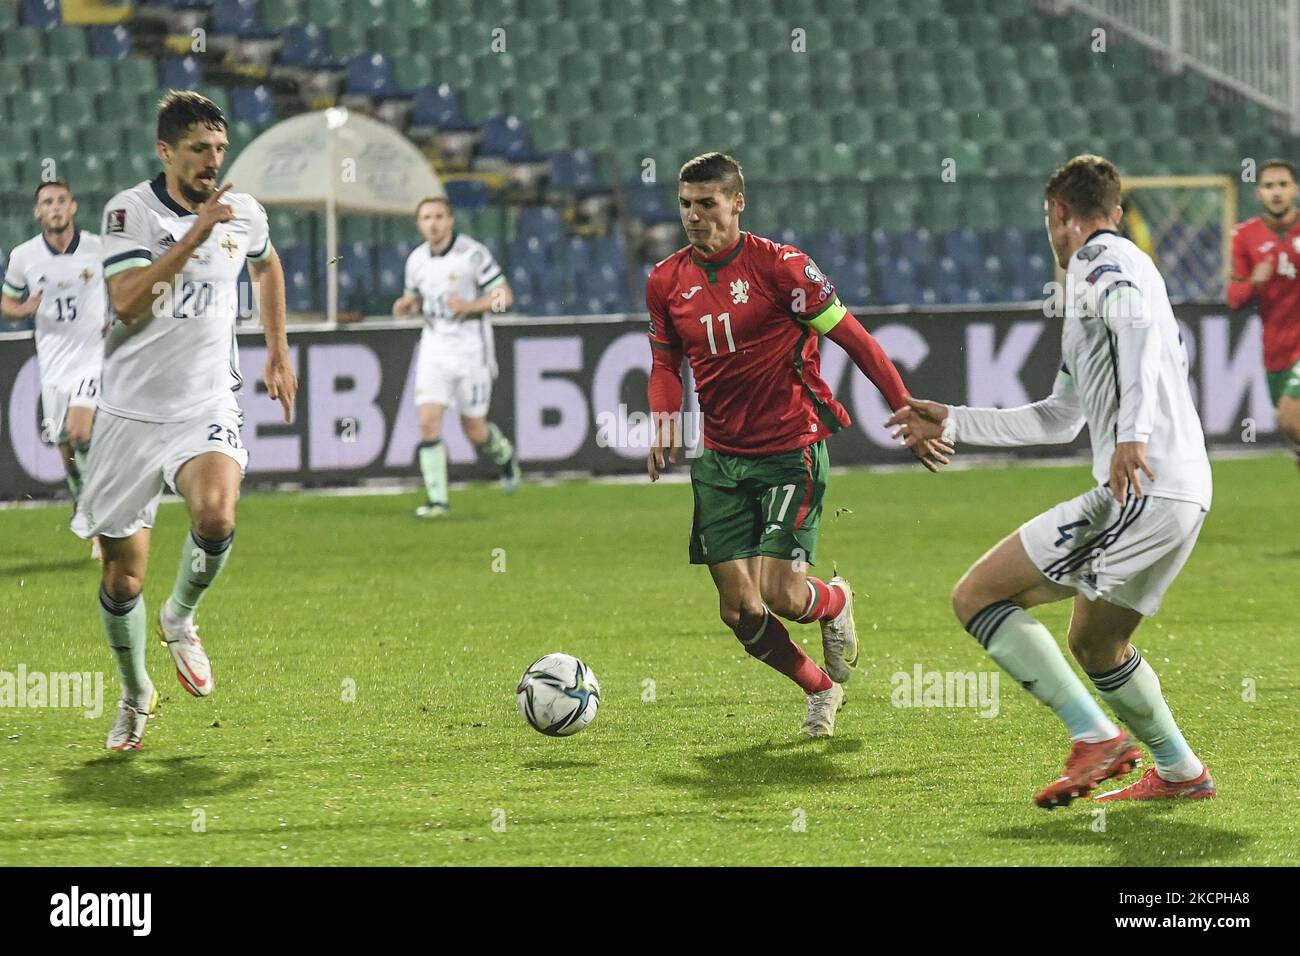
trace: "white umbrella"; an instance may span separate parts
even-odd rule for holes
[[[327,312],[330,323],[337,322],[337,215],[342,212],[413,216],[416,205],[423,198],[446,195],[442,184],[421,152],[394,127],[340,107],[297,115],[271,127],[244,148],[226,175],[237,191],[250,194],[267,207],[325,210],[328,275]]]

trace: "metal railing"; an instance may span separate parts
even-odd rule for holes
[[[1300,134],[1300,0],[1049,0],[1048,7],[1063,12],[1077,12],[1096,18],[1099,24],[1119,31],[1167,57],[1170,70],[1190,69],[1284,116],[1291,134]]]

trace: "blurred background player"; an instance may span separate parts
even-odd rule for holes
[[[170,91],[159,105],[155,150],[164,172],[114,196],[106,206],[103,223],[104,276],[115,321],[106,340],[101,405],[94,429],[94,448],[72,529],[81,536],[101,534],[104,559],[100,597],[101,617],[123,681],[123,698],[106,746],[114,750],[138,750],[158,696],[145,668],[146,615],[142,593],[152,525],[165,487],[171,487],[185,500],[191,522],[171,596],[160,610],[159,632],[172,657],[180,684],[193,696],[208,696],[214,689],[214,674],[194,624],[194,609],[228,561],[234,536],[236,503],[248,455],[239,437],[242,415],[233,393],[241,387],[235,331],[239,300],[237,279],[246,261],[257,285],[268,354],[264,375],[270,398],[281,401],[288,422],[298,382],[288,358],[283,271],[270,241],[265,211],[253,197],[216,186],[228,143],[226,117],[212,101],[196,93]]]
[[[455,215],[446,197],[423,199],[416,211],[416,226],[425,242],[412,251],[406,261],[404,294],[393,303],[393,315],[403,316],[423,313],[425,322],[419,348],[415,395],[421,432],[418,459],[425,485],[426,501],[415,511],[418,517],[434,518],[448,513],[447,456],[441,433],[444,410],[454,403],[459,409],[465,434],[481,453],[500,468],[502,486],[508,493],[516,490],[521,473],[513,445],[487,417],[496,365],[489,313],[506,311],[513,303],[513,292],[493,254],[484,244],[455,230]]]
[[[1281,427],[1292,443],[1300,466],[1300,279],[1296,278],[1300,260],[1300,210],[1297,206],[1297,178],[1294,164],[1280,159],[1267,161],[1259,167],[1256,194],[1264,209],[1263,214],[1239,224],[1232,239],[1233,274],[1227,293],[1229,307],[1241,308],[1254,300],[1263,321],[1264,361],[1270,394]]]
[[[895,410],[904,406],[908,394],[890,358],[840,302],[831,283],[802,250],[739,230],[745,202],[742,168],[733,157],[712,151],[686,162],[679,172],[679,211],[689,244],[655,266],[647,282],[652,367],[648,394],[657,429],[647,466],[652,481],[678,454],[683,383],[681,373],[683,355],[690,362],[703,418],[703,451],[691,464],[695,508],[689,548],[691,564],[707,564],[719,594],[721,617],[751,655],[789,677],[809,696],[803,736],[830,737],[858,654],[850,585],[837,575],[827,583],[806,573],[813,563],[829,468],[825,439],[852,422],[819,374],[819,335],[826,335],[844,349]],[[821,623],[826,669],[821,668],[793,641],[780,619]],[[913,451],[931,470],[946,462],[937,443],[921,443]]]
[[[79,207],[66,181],[53,180],[37,186],[33,216],[41,225],[41,233],[16,247],[7,265],[0,305],[6,318],[19,320],[33,317],[41,384],[42,436],[47,442],[58,445],[74,502],[80,495],[99,388],[105,321],[101,237],[81,232],[74,221]],[[92,556],[99,556],[99,540],[92,539]]]
[[[1062,332],[1063,363],[1051,396],[1031,405],[1009,409],[955,407],[915,400],[890,420],[907,443],[938,437],[989,447],[1071,442],[1088,425],[1097,487],[1026,522],[976,562],[956,586],[952,598],[956,617],[997,663],[1064,723],[1074,742],[1062,775],[1036,795],[1036,804],[1048,809],[1088,795],[1102,781],[1128,773],[1139,762],[1140,750],[1105,715],[1067,663],[1051,633],[1026,609],[1073,597],[1068,645],[1102,698],[1153,752],[1155,765],[1134,784],[1097,799],[1212,798],[1216,791],[1207,769],[1188,746],[1163,699],[1157,675],[1130,640],[1143,618],[1153,615],[1190,554],[1211,503],[1212,479],[1201,423],[1188,385],[1188,360],[1161,275],[1149,257],[1119,233],[1120,176],[1113,165],[1099,156],[1077,156],[1055,172],[1045,190],[1049,238],[1059,266],[1067,272],[1066,310]]]

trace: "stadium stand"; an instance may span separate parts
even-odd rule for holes
[[[232,155],[273,123],[303,110],[342,104],[395,123],[423,149],[445,180],[464,229],[494,246],[518,291],[518,310],[544,315],[638,310],[646,266],[681,244],[674,199],[675,171],[684,159],[712,147],[735,152],[747,170],[748,229],[806,245],[852,304],[1011,302],[1035,297],[1052,274],[1042,234],[1041,186],[1051,169],[1077,151],[1103,152],[1129,174],[1235,172],[1241,155],[1297,154],[1299,142],[1271,132],[1266,109],[1230,97],[1195,75],[1167,75],[1141,57],[1091,52],[1085,21],[1032,12],[1022,0],[870,0],[810,0],[795,17],[778,0],[726,0],[702,5],[673,0],[309,0],[139,0],[130,18],[116,25],[66,26],[57,0],[0,2],[0,89],[6,135],[0,142],[0,250],[30,236],[31,192],[49,158],[80,194],[82,224],[94,222],[111,193],[152,174],[153,106],[167,87],[197,88],[228,109]],[[343,224],[342,308],[385,313],[400,283],[400,260],[415,235],[410,223],[349,216]],[[272,233],[289,273],[290,308],[310,312],[322,308],[322,228],[312,215],[273,212]],[[193,28],[206,30],[204,49],[193,49]],[[946,161],[956,180],[937,175]]]

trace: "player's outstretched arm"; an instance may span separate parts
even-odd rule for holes
[[[1230,309],[1240,309],[1254,299],[1259,285],[1270,280],[1273,270],[1273,261],[1271,257],[1264,259],[1253,267],[1251,266],[1248,243],[1239,228],[1232,236],[1232,274],[1227,291],[1227,301]]]
[[[35,315],[43,298],[43,290],[38,290],[35,294],[30,296],[24,302],[4,292],[0,297],[0,315],[11,321],[22,321]]]
[[[217,223],[230,221],[236,218],[232,207],[221,201],[222,197],[233,185],[228,183],[197,210],[193,224],[183,237],[172,245],[164,255],[146,265],[129,269],[107,278],[106,285],[111,305],[118,319],[128,326],[147,321],[155,314],[169,313],[173,287],[189,258],[208,237]]]
[[[267,348],[267,358],[264,370],[264,378],[270,399],[280,401],[283,407],[286,423],[293,420],[293,405],[298,385],[297,377],[289,358],[285,321],[286,313],[285,279],[282,265],[275,249],[271,247],[265,259],[249,262],[250,275],[258,290],[258,300]]]
[[[1075,440],[1086,421],[1071,376],[1064,366],[1057,377],[1052,394],[1044,399],[1025,406],[1007,409],[952,406],[909,398],[905,408],[895,413],[885,424],[909,447],[915,441],[925,441],[940,437],[948,441],[995,447],[1066,443]]]

